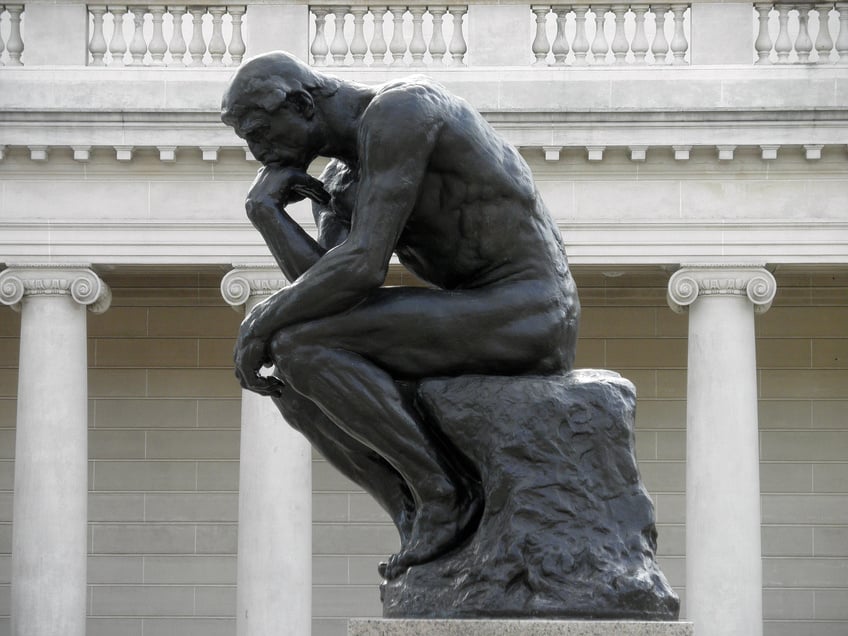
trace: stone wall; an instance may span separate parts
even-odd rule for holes
[[[240,317],[222,302],[217,287],[223,272],[209,269],[199,275],[188,270],[160,276],[154,289],[138,273],[104,274],[116,295],[111,310],[100,316],[89,315],[90,405],[90,636],[234,635],[239,391],[230,369],[232,338]],[[766,634],[835,636],[848,630],[848,353],[848,276],[825,271],[801,274],[777,270],[779,292],[772,310],[757,319],[760,392],[761,463]],[[585,268],[577,273],[584,310],[577,366],[611,368],[632,379],[638,388],[637,449],[642,474],[658,508],[660,564],[685,603],[685,419],[686,317],[672,313],[665,304],[665,274],[658,270],[635,270],[613,278]],[[314,501],[314,636],[342,636],[346,617],[379,615],[376,563],[398,547],[392,526],[373,502],[316,456],[313,466]],[[9,594],[18,314],[0,307],[0,636],[8,633]]]

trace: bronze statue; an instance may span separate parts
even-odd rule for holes
[[[458,548],[474,532],[486,505],[479,472],[416,405],[415,387],[424,379],[442,376],[563,376],[573,368],[580,306],[559,232],[536,188],[526,161],[468,103],[421,76],[369,87],[320,73],[279,51],[255,57],[240,67],[223,97],[222,118],[245,141],[262,166],[247,196],[246,211],[291,284],[255,307],[242,323],[235,352],[236,374],[244,388],[272,397],[288,422],[304,434],[333,465],[375,497],[398,527],[402,548],[380,569],[389,582]],[[392,254],[431,287],[383,287]],[[286,205],[307,198],[311,199],[319,237],[315,241],[286,213]],[[306,169],[318,155],[331,159],[319,180],[307,175]],[[272,363],[275,374],[265,378],[258,370]]]

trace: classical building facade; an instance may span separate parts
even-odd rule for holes
[[[398,547],[394,529],[376,504],[311,451],[260,398],[242,394],[231,372],[231,350],[242,311],[286,283],[244,215],[243,198],[259,164],[218,117],[221,92],[244,57],[280,48],[341,77],[371,84],[413,73],[425,73],[472,103],[526,158],[565,238],[584,306],[577,366],[610,368],[635,381],[639,395],[636,441],[640,469],[657,507],[660,560],[699,636],[845,636],[848,624],[848,2],[742,2],[527,4],[494,3],[386,5],[257,0],[247,5],[89,4],[68,0],[0,4],[0,635],[39,636],[343,635],[347,617],[380,615],[377,564]],[[401,266],[392,265],[388,284],[418,284]],[[315,227],[306,205],[291,212],[311,232]]]

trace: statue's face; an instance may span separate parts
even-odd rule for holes
[[[255,158],[265,165],[273,164],[283,167],[293,167],[305,170],[311,161],[310,122],[293,108],[287,105],[283,105],[272,113],[258,107],[246,109],[238,118],[233,126],[237,135],[246,141],[251,152]]]

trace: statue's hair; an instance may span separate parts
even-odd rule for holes
[[[243,63],[233,77],[223,97],[221,109],[224,122],[232,125],[232,121],[237,118],[244,109],[258,107],[272,113],[283,104],[292,93],[304,90],[316,96],[329,96],[338,89],[338,80],[316,72],[294,56],[281,51],[275,51],[254,57]]]

